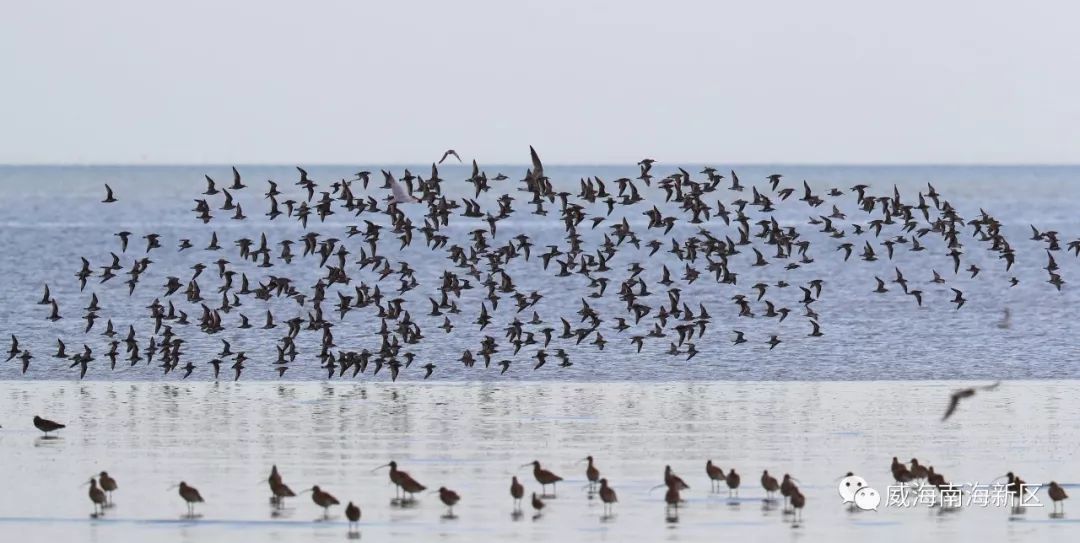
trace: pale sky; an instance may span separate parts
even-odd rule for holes
[[[163,2],[50,0],[6,3],[0,12],[0,163],[419,163],[436,160],[447,147],[487,164],[528,162],[528,145],[536,146],[546,163],[626,163],[648,156],[667,162],[894,163],[1080,163],[1080,7],[1071,2],[921,1],[660,2],[637,0],[290,2],[251,0]]]

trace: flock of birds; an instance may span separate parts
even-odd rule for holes
[[[195,200],[194,219],[206,227],[207,240],[167,240],[157,233],[115,232],[117,246],[107,257],[83,257],[74,275],[81,293],[88,289],[81,337],[56,340],[56,357],[82,378],[93,368],[156,364],[163,372],[220,377],[223,368],[238,381],[252,359],[222,336],[220,350],[208,361],[185,356],[185,343],[258,329],[284,331],[274,346],[278,356],[265,362],[282,377],[301,354],[301,332],[317,347],[305,360],[317,360],[329,379],[387,370],[392,380],[415,363],[426,380],[447,360],[417,360],[416,346],[464,327],[479,340],[457,358],[465,368],[496,366],[501,375],[523,364],[537,371],[549,364],[568,368],[585,348],[603,351],[609,341],[628,341],[639,354],[647,342],[667,343],[666,354],[690,361],[724,310],[682,297],[684,286],[707,279],[730,291],[732,320],[760,317],[780,323],[797,314],[806,320],[803,335],[812,341],[826,335],[815,303],[829,292],[828,278],[820,277],[801,283],[754,281],[755,271],[767,266],[811,270],[816,258],[891,260],[897,251],[942,254],[943,273],[929,265],[920,279],[894,265],[895,277],[874,277],[868,296],[900,291],[918,307],[944,292],[958,311],[968,301],[951,276],[980,277],[981,269],[964,255],[983,249],[998,260],[1010,287],[1020,280],[1008,275],[1019,255],[997,220],[985,210],[967,219],[932,186],[905,199],[895,187],[890,193],[873,194],[866,184],[816,191],[806,182],[788,187],[780,174],[770,175],[761,187],[706,167],[697,177],[680,167],[663,177],[653,176],[654,159],[641,160],[637,178],[582,178],[577,194],[555,190],[536,151],[530,148],[531,166],[517,187],[518,197],[500,187],[507,175],[490,176],[473,161],[471,175],[462,182],[441,179],[438,164],[460,155],[449,149],[426,176],[381,171],[382,186],[370,186],[377,175],[365,170],[323,186],[298,167],[300,195],[290,195],[271,179],[262,195],[268,221],[291,221],[303,231],[296,239],[220,239],[213,225],[217,220],[246,221],[254,201],[243,197],[252,191],[235,167],[231,184],[223,187],[207,175],[205,189]],[[500,222],[527,212],[562,225],[564,242],[538,249],[529,234],[500,235]],[[138,289],[158,289],[144,315],[122,324],[105,315],[113,278],[121,278],[128,296]],[[1045,249],[1047,283],[1060,291],[1065,283],[1055,256],[1064,251],[1080,256],[1080,239],[1064,243],[1057,232],[1032,228],[1031,239]],[[420,244],[447,261],[441,275],[418,297],[421,281],[401,251]],[[188,275],[163,269],[160,286],[145,286],[143,278],[156,276],[153,255],[167,244],[197,257]],[[335,341],[335,326],[378,322],[378,337]],[[779,333],[752,339],[735,325],[728,332],[733,346],[760,341],[771,350],[785,342]],[[806,225],[781,225],[773,213],[780,206],[802,206],[810,217]],[[45,284],[40,301],[50,322],[72,317]],[[334,214],[357,218],[344,232],[321,233],[311,228]],[[19,359],[25,374],[35,356],[13,333],[7,360]],[[560,282],[585,282],[590,293],[576,302],[559,298]],[[319,278],[309,287],[290,277],[290,266],[313,266]],[[447,183],[470,183],[472,197],[450,198],[443,194]],[[617,297],[622,312],[602,315],[594,299]],[[543,274],[546,292],[518,287],[522,277]],[[834,241],[831,247],[810,246],[808,227]],[[124,198],[107,185],[103,206],[124,206]],[[539,301],[554,296],[559,315],[540,315]],[[682,264],[673,270],[654,256],[661,251]],[[141,255],[124,258],[138,239],[146,243]],[[676,225],[691,225],[683,238],[671,234]],[[622,254],[630,263],[621,271],[611,263]],[[106,367],[94,341],[104,336]],[[494,191],[493,205],[483,206],[479,196]],[[415,300],[426,297],[430,305],[417,311]],[[850,196],[857,210],[841,211]],[[250,303],[261,315],[244,314]],[[489,333],[501,328],[502,340]]]
[[[915,458],[911,459],[910,466],[893,457],[890,470],[896,484],[933,489],[942,507],[946,507],[943,492],[955,488],[931,465],[923,465]],[[777,492],[783,498],[783,514],[790,514],[796,522],[801,521],[806,499],[793,476],[786,473],[779,480],[765,469],[759,477],[766,505],[775,504]],[[618,496],[606,477],[602,476],[593,457],[589,456],[580,461],[586,464],[585,475],[589,499],[599,498],[603,505],[603,520],[612,519]],[[395,496],[391,503],[395,507],[410,507],[417,504],[417,496],[429,488],[401,469],[394,460],[371,471],[389,468],[389,480],[395,487]],[[531,467],[533,477],[540,486],[540,493],[531,492],[530,503],[535,520],[540,519],[548,501],[556,497],[557,485],[563,478],[534,460],[519,467]],[[104,516],[106,509],[113,506],[112,495],[119,487],[116,479],[103,470],[98,476],[90,478],[88,496],[93,506],[92,518]],[[668,521],[677,521],[683,492],[691,488],[668,464],[663,471],[663,482],[650,490],[665,488],[665,514]],[[718,493],[726,486],[729,498],[737,498],[743,479],[733,467],[726,472],[710,459],[705,462],[704,472],[710,483],[710,492]],[[286,498],[297,497],[274,464],[267,479],[271,495],[270,502],[275,512],[284,508]],[[315,484],[299,493],[311,493],[312,502],[323,510],[323,520],[330,520],[330,508],[341,504],[338,498],[320,486]],[[178,489],[178,495],[186,503],[188,519],[196,519],[195,505],[205,501],[197,488],[181,481],[168,489]],[[453,509],[461,500],[460,493],[443,486],[433,492],[447,508],[444,519],[456,519]],[[1018,508],[1027,483],[1012,472],[1008,472],[1005,488],[1012,503]],[[515,475],[511,477],[509,488],[515,518],[522,516],[522,502],[526,495],[525,486]],[[1054,516],[1059,516],[1058,509],[1068,497],[1063,487],[1051,481],[1046,490],[1054,506]],[[49,439],[57,437],[49,435],[65,428],[64,424],[35,416],[32,423]],[[362,514],[359,506],[350,500],[344,509],[350,533],[354,533]]]

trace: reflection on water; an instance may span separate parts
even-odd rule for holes
[[[1050,518],[1050,507],[1013,513],[1001,508],[967,508],[943,514],[940,509],[883,507],[877,512],[853,512],[841,503],[835,484],[846,471],[855,471],[885,496],[891,456],[928,462],[954,482],[986,483],[1012,469],[1033,483],[1080,481],[1079,437],[1071,428],[1080,413],[1077,382],[1006,382],[997,390],[966,400],[948,423],[938,422],[954,382],[560,383],[397,385],[302,383],[281,384],[0,382],[0,539],[27,541],[85,540],[132,541],[304,541],[354,538],[475,541],[540,540],[681,541],[781,539],[842,541],[925,538],[954,541],[1047,539],[1076,528],[1067,506],[1064,518]],[[759,478],[762,470],[795,476],[808,502],[797,524],[779,501],[765,501]],[[115,502],[102,519],[91,520],[85,480],[104,469],[119,481]],[[411,507],[397,505],[385,470],[371,471],[392,459],[428,488]],[[541,490],[523,463],[535,460],[565,478],[539,515],[531,506],[530,495]],[[620,499],[609,516],[598,497],[589,493],[582,458],[591,454]],[[660,485],[666,463],[690,485],[679,507],[668,512]],[[267,474],[274,463],[297,495],[275,511],[268,501]],[[723,485],[713,493],[704,468],[706,459],[743,475],[737,497]],[[171,486],[182,481],[199,489],[206,502],[196,505],[197,520],[185,519],[186,506]],[[326,521],[305,490],[316,484],[341,500]],[[56,439],[43,439],[29,422],[36,413],[69,424]],[[446,507],[430,492],[444,485],[463,496],[448,519]],[[358,533],[350,536],[343,508],[350,499],[363,510]],[[515,510],[509,490],[513,474],[526,485],[520,512]]]

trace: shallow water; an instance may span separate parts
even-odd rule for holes
[[[717,285],[698,261],[702,277],[691,285],[679,279],[685,266],[666,251],[672,237],[684,240],[699,229],[681,219],[669,236],[646,230],[642,212],[654,203],[668,215],[676,213],[659,189],[641,187],[648,202],[617,210],[595,230],[581,226],[589,252],[624,214],[644,242],[639,252],[624,244],[610,264],[611,286],[603,299],[592,299],[588,280],[580,276],[555,278],[556,265],[544,272],[537,256],[549,243],[567,247],[554,204],[545,219],[531,214],[518,189],[522,166],[480,165],[491,177],[500,171],[511,177],[477,199],[487,210],[501,193],[516,196],[514,216],[499,223],[492,248],[522,232],[535,242],[532,260],[508,267],[520,292],[538,291],[545,297],[536,307],[546,325],[561,331],[560,315],[574,322],[583,298],[605,318],[600,330],[609,342],[604,350],[556,338],[549,349],[566,348],[575,366],[561,369],[553,362],[533,372],[535,345],[513,356],[505,342],[490,368],[465,369],[457,360],[466,348],[477,353],[482,336],[502,337],[504,326],[517,316],[528,321],[531,310],[516,315],[512,298],[504,295],[491,325],[483,331],[474,323],[485,289],[465,291],[452,334],[438,329],[443,317],[428,317],[430,297],[443,270],[453,268],[444,253],[428,251],[419,232],[412,247],[399,252],[397,239],[384,231],[379,250],[397,266],[405,260],[415,269],[421,286],[402,295],[413,318],[423,327],[426,340],[410,348],[418,362],[401,372],[401,380],[420,380],[425,362],[438,366],[431,380],[671,381],[685,379],[758,380],[1080,378],[1072,340],[1080,331],[1079,259],[1063,250],[1055,255],[1066,284],[1061,293],[1046,283],[1044,244],[1030,240],[1029,224],[1061,233],[1062,245],[1080,236],[1080,167],[794,166],[735,166],[747,191],[718,190],[715,197],[729,204],[772,173],[785,173],[784,186],[799,187],[803,178],[819,193],[836,186],[846,194],[814,210],[792,197],[769,215],[747,207],[753,221],[774,216],[783,225],[794,225],[811,244],[812,265],[788,272],[781,262],[755,269],[749,249],[732,258],[739,285]],[[102,355],[108,348],[101,331],[110,317],[121,334],[134,324],[143,348],[153,331],[146,306],[162,295],[166,276],[177,276],[186,282],[196,261],[211,266],[199,279],[211,306],[220,303],[214,259],[226,258],[255,281],[285,274],[307,289],[322,272],[310,257],[264,270],[239,260],[233,241],[266,232],[272,245],[305,232],[295,220],[266,221],[265,179],[276,179],[285,197],[300,197],[293,167],[239,166],[249,187],[235,194],[249,218],[235,222],[221,207],[222,194],[211,198],[216,220],[201,225],[189,210],[205,188],[204,173],[213,176],[222,188],[232,179],[228,166],[190,167],[0,167],[0,199],[8,203],[0,223],[0,319],[0,332],[15,333],[36,358],[24,375],[17,361],[0,365],[0,379],[76,379],[78,370],[52,358],[59,337],[75,352],[88,343],[98,358],[90,366],[86,379],[180,380],[180,372],[163,375],[158,363],[110,368]],[[871,194],[891,194],[894,183],[910,204],[929,181],[968,219],[984,209],[999,219],[1019,258],[1012,271],[966,232],[964,265],[975,263],[984,269],[976,279],[954,273],[940,239],[923,238],[928,250],[916,254],[899,247],[893,260],[843,262],[835,241],[806,223],[809,216],[827,214],[833,202],[849,214],[849,222],[869,219],[855,210],[850,186],[867,182]],[[615,316],[626,313],[615,291],[633,262],[646,266],[653,308],[667,302],[665,289],[658,284],[661,266],[668,265],[685,301],[694,309],[701,302],[714,318],[705,336],[694,341],[699,353],[692,361],[666,354],[673,336],[649,341],[637,355],[628,337],[652,329],[655,313],[622,334],[613,330]],[[278,379],[271,362],[282,327],[261,331],[264,311],[273,310],[278,322],[309,312],[286,298],[263,302],[246,296],[243,305],[224,316],[228,330],[208,338],[191,326],[172,325],[185,341],[185,358],[199,366],[190,379],[213,379],[208,363],[225,339],[252,358],[242,379]],[[81,294],[73,277],[83,255],[98,273],[116,251],[125,269],[145,252],[144,233],[159,232],[163,247],[150,253],[154,262],[130,298],[122,276],[100,285],[95,277]],[[340,350],[377,349],[378,320],[369,308],[349,313],[333,330]],[[614,192],[614,178],[637,175],[637,168],[610,166],[549,166],[546,171],[558,188],[577,194],[580,177],[600,176]],[[732,295],[758,296],[751,285],[784,279],[791,287],[770,289],[765,299],[793,309],[788,320],[763,318],[764,302],[753,302],[758,319],[738,318]],[[343,239],[353,261],[359,258],[361,237],[345,238],[345,226],[369,220],[386,225],[385,214],[352,217],[340,211],[323,223],[313,220],[308,229]],[[302,355],[288,367],[287,380],[326,379],[315,355],[319,334],[306,332],[296,339]],[[814,305],[825,337],[809,338],[798,286],[818,277],[825,280],[823,295]],[[892,279],[895,265],[926,295],[923,309],[890,282],[888,294],[872,294],[875,276]],[[469,194],[468,171],[459,165],[440,168],[445,194],[457,198]],[[324,166],[308,168],[320,191],[362,167]],[[488,227],[485,221],[455,216],[450,222],[451,243],[464,244],[470,230]],[[371,269],[350,271],[355,285],[363,280],[393,297],[399,284],[393,276],[380,282]],[[84,335],[82,316],[92,291],[99,295],[103,307],[96,328]],[[46,306],[36,305],[45,282],[59,301],[64,319],[50,324]],[[169,299],[195,319],[201,309],[176,294]],[[958,312],[951,303],[951,286],[964,290],[968,303]],[[115,233],[123,229],[133,232],[131,247],[121,254]],[[202,252],[213,230],[219,234],[223,252]],[[115,188],[119,203],[100,205],[105,182]],[[706,226],[718,236],[736,234],[716,218]],[[356,194],[383,198],[380,179],[365,192],[355,183]],[[662,239],[665,248],[650,258],[645,242]],[[657,179],[674,171],[674,165],[659,163],[653,168]],[[733,330],[745,331],[749,344],[732,346]],[[254,329],[236,330],[240,313],[250,316]],[[929,284],[932,268],[942,272],[948,284]],[[359,375],[360,380],[389,380],[389,372]],[[178,253],[178,240],[189,238],[196,248]],[[766,339],[778,334],[784,342],[770,352]],[[501,376],[496,361],[511,360],[510,371]],[[604,215],[604,205],[586,206],[590,215]],[[410,170],[426,176],[430,167],[415,164]],[[848,241],[880,243],[868,234]],[[1014,274],[1021,282],[1013,289],[1005,281]],[[685,165],[699,181],[700,165]],[[414,209],[413,224],[422,225],[421,210]],[[1012,311],[1008,326],[1001,326],[1005,309]],[[337,302],[332,288],[326,306]]]
[[[848,512],[837,494],[836,481],[849,469],[885,494],[891,456],[918,457],[957,483],[985,483],[1011,469],[1030,482],[1080,483],[1079,437],[1072,424],[1080,415],[1080,381],[1012,381],[965,401],[950,421],[938,422],[953,382],[478,383],[458,384],[268,383],[0,382],[0,481],[0,540],[141,542],[345,540],[346,528],[341,507],[333,509],[331,521],[316,521],[322,513],[305,494],[291,500],[281,517],[272,517],[265,477],[274,462],[295,491],[317,483],[340,499],[362,506],[362,540],[467,541],[755,541],[985,541],[1070,540],[1079,532],[1068,503],[1064,519],[1050,519],[1046,508],[1011,516],[1007,509],[974,507],[943,514],[938,509],[881,507],[877,512]],[[538,487],[522,464],[535,459],[565,478],[542,518],[513,517],[508,488],[510,475],[519,475],[529,493]],[[423,495],[415,508],[391,507],[394,491],[384,471],[370,471],[393,458],[428,487],[448,486],[463,495],[451,521],[435,495]],[[808,501],[802,523],[764,505],[758,479],[762,469],[795,475]],[[584,466],[576,461],[591,453],[619,496],[614,519],[602,520],[601,505],[584,492]],[[100,520],[90,520],[90,503],[80,482],[105,469],[120,482],[113,508]],[[692,487],[675,523],[665,520],[663,492],[648,489],[662,481],[663,465],[670,464]],[[711,493],[703,468],[707,458],[744,476],[738,502]],[[182,479],[199,489],[205,498],[198,521],[183,520],[184,504],[169,486]],[[57,440],[43,440],[29,420],[39,413],[68,424]]]

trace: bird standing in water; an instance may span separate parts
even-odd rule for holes
[[[711,491],[715,492],[718,491],[720,482],[727,480],[722,469],[714,464],[711,459],[706,462],[706,473],[710,480],[711,484]]]
[[[546,492],[546,486],[550,485],[553,487],[551,495],[544,494],[544,497],[554,497],[556,492],[556,483],[564,479],[552,472],[542,468],[539,461],[534,461],[522,465],[522,467],[532,466],[534,478],[542,485],[542,493]]]
[[[48,434],[64,428],[67,427],[63,424],[58,423],[51,420],[45,419],[39,416],[34,416],[33,423],[36,428],[44,433],[46,438],[54,437]]]
[[[460,497],[458,493],[445,487],[440,487],[437,492],[438,492],[440,499],[448,508],[447,514],[443,517],[449,519],[455,518],[453,512],[453,506],[460,501]]]
[[[589,492],[593,492],[596,485],[600,478],[599,470],[595,466],[593,457],[591,455],[583,459],[588,462],[586,472],[586,476],[588,483],[588,488]]]
[[[766,500],[772,500],[775,492],[779,489],[779,484],[775,477],[770,475],[767,470],[764,470],[761,479],[761,483],[766,492]]]
[[[358,524],[361,518],[361,509],[351,501],[346,505],[345,514],[349,524],[349,534],[355,533],[358,529]]]
[[[101,489],[106,493],[107,501],[107,506],[112,506],[112,493],[119,488],[115,479],[110,476],[103,470],[99,475]]]
[[[389,476],[390,480],[396,486],[395,499],[398,496],[397,489],[401,489],[401,494],[400,503],[403,504],[415,501],[415,494],[426,490],[425,486],[419,483],[406,472],[399,470],[395,461],[390,461],[389,463],[375,468],[377,470],[386,467],[390,468]],[[409,495],[407,498],[405,494]]]
[[[94,510],[91,517],[96,518],[104,514],[104,508],[106,504],[106,495],[104,491],[98,487],[97,481],[92,477],[87,483],[90,487],[88,493],[88,497],[93,502]]]
[[[729,489],[729,497],[738,497],[738,489],[740,485],[741,479],[740,475],[736,473],[735,469],[733,468],[727,472],[726,483]]]
[[[1068,499],[1068,495],[1062,487],[1058,483],[1051,481],[1048,488],[1048,494],[1053,503],[1054,510],[1052,514],[1064,515],[1064,500]],[[1061,511],[1058,513],[1058,505],[1061,504]]]
[[[599,481],[599,495],[601,500],[604,505],[604,509],[605,515],[610,517],[612,514],[613,505],[618,501],[616,493],[609,485],[606,478],[601,478]]]
[[[195,518],[194,505],[196,503],[203,503],[204,500],[197,489],[186,484],[186,483],[182,481],[178,484],[169,488],[179,488],[178,493],[185,502],[188,510],[187,518]]]
[[[802,520],[802,512],[806,502],[805,496],[801,493],[797,487],[796,487],[790,497],[792,506],[795,512],[795,520],[798,521]]]
[[[284,483],[282,477],[277,469],[276,465],[273,465],[271,473],[268,479],[268,483],[271,491],[271,503],[278,509],[282,508],[284,504],[283,499],[289,497],[294,497],[295,494],[288,485]]]
[[[339,501],[332,495],[324,491],[317,485],[316,485],[304,492],[312,492],[312,501],[324,510],[323,519],[329,519],[329,507],[339,504]]]
[[[523,485],[517,480],[516,476],[512,476],[512,479],[510,487],[510,493],[512,497],[515,512],[520,512],[521,502],[523,497],[524,489]]]

